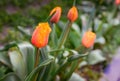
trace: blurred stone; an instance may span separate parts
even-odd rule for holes
[[[79,64],[79,68],[83,67],[87,65],[87,62],[86,61],[83,61]]]
[[[95,41],[95,43],[104,44],[106,43],[105,38],[101,36],[102,37],[97,38]]]
[[[90,65],[94,65],[98,63],[102,62],[106,60],[106,58],[102,56],[102,51],[98,49],[91,51],[89,55],[88,56],[88,62]]]
[[[70,79],[68,80],[71,81],[86,81],[86,80],[76,73],[73,73]]]

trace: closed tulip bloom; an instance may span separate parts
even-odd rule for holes
[[[91,48],[89,47],[93,46],[94,42],[96,38],[96,34],[90,31],[88,31],[84,33],[82,40],[82,45],[86,47],[87,48]]]
[[[39,23],[39,24],[34,31],[32,35],[31,41],[33,45],[37,47],[37,48],[41,48],[46,46],[48,42],[50,31],[51,33],[51,29],[48,23],[49,22],[44,22],[46,23]]]
[[[74,6],[68,11],[67,18],[72,22],[74,22],[78,17],[78,12],[76,7]]]
[[[115,4],[118,5],[120,5],[120,0],[115,0]]]
[[[50,20],[50,22],[55,23],[57,23],[59,20],[60,19],[62,10],[61,7],[56,7],[50,12],[50,16],[53,15]]]

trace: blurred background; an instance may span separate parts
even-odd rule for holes
[[[86,29],[87,28],[91,28],[97,35],[97,37],[95,43],[92,54],[94,55],[89,57],[90,63],[89,67],[84,60],[79,67],[80,68],[80,72],[76,72],[88,81],[97,81],[101,76],[102,78],[101,73],[104,73],[104,69],[110,64],[113,58],[116,54],[116,50],[119,48],[120,44],[120,4],[115,3],[115,0],[76,0],[76,5],[78,9],[79,13],[79,17],[75,23],[73,23],[73,30],[76,30],[69,35],[73,38],[67,41],[72,44],[65,44],[69,47],[72,48],[77,46],[80,41],[79,40],[75,40],[77,36],[74,32],[79,32]],[[58,29],[58,34],[60,34],[60,30],[63,26],[64,24],[67,20],[66,16],[73,3],[73,0],[0,0],[0,47],[2,47],[7,44],[11,42],[17,42],[26,41],[28,40],[24,34],[25,32],[30,35],[36,25],[40,22],[44,22],[47,18],[48,17],[51,10],[56,6],[61,6],[62,8],[62,15],[60,20],[58,24],[57,23]],[[3,66],[1,62],[0,64],[0,77],[4,76],[6,70]],[[76,29],[79,28],[80,31]]]

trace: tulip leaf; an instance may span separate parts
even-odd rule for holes
[[[39,67],[37,67],[26,77],[25,81],[33,81],[35,77],[37,74],[37,72],[38,74],[41,69],[42,68],[50,63],[53,59],[48,59],[42,62],[42,63],[37,66]]]
[[[71,77],[73,72],[74,72],[78,65],[78,60],[75,60],[75,61],[71,63],[71,66],[69,72],[65,73],[65,79],[66,81]]]
[[[21,79],[22,81],[26,75],[26,69],[24,61],[22,56],[20,52],[16,49],[13,50],[13,48],[11,52],[10,50],[9,53],[8,52],[10,59],[11,63],[13,68],[13,70]]]
[[[0,79],[0,81],[21,81],[15,73],[9,73],[7,74],[3,77]]]
[[[54,26],[53,29],[52,27],[51,38],[53,45],[54,49],[56,47],[58,40],[57,42],[58,39],[56,29],[55,25],[52,26]]]
[[[17,46],[16,42],[12,41],[14,42],[11,42],[7,44],[3,47],[0,48],[0,52],[7,51],[9,50],[9,48]]]
[[[80,35],[77,35],[79,34],[75,31],[71,31],[69,35],[70,42],[75,46],[73,47],[78,47],[79,46],[81,41],[80,42],[81,38],[80,40]]]
[[[22,27],[20,25],[19,27],[18,25],[17,30],[23,34],[24,34],[25,37],[29,39],[31,38],[31,36],[29,32]]]
[[[68,20],[64,28],[58,41],[59,45],[58,43],[58,48],[62,48],[62,45],[63,47],[65,43],[67,38],[68,38],[68,37],[72,23]]]
[[[8,68],[4,66],[0,66],[0,79],[3,77],[8,69]]]
[[[33,70],[35,61],[35,48],[29,43],[20,43],[22,44],[18,44],[19,49],[22,55],[27,68],[27,72],[28,74]]]
[[[9,58],[7,54],[7,52],[0,52],[0,62],[1,62],[9,67],[11,67],[10,59]]]
[[[73,60],[78,60],[80,58],[84,57],[88,55],[88,53],[84,54],[81,54],[73,55],[68,58],[68,62],[75,61]]]

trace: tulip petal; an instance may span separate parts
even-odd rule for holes
[[[41,48],[47,45],[50,32],[51,32],[51,29],[48,23],[40,23],[36,28],[33,33],[32,36],[31,40],[32,44],[39,48]]]

